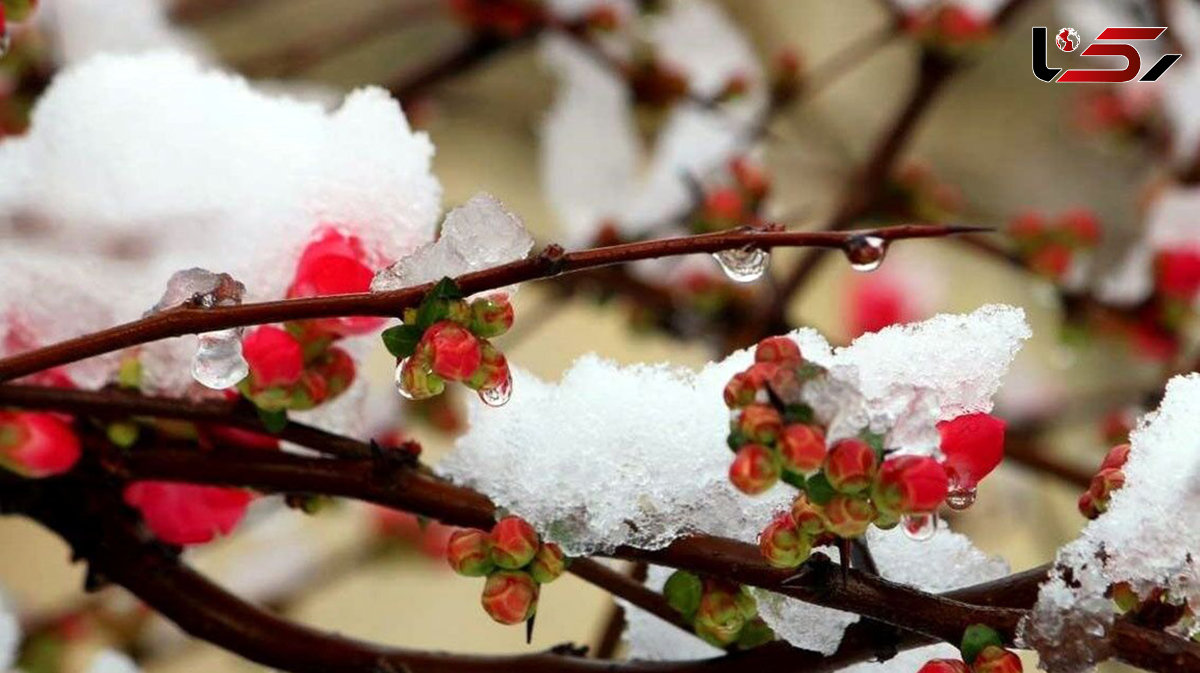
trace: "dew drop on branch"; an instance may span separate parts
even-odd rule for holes
[[[938,519],[936,513],[921,513],[917,514],[908,514],[903,516],[899,524],[906,536],[916,541],[926,541],[931,539],[937,531],[937,527]]]
[[[769,264],[769,254],[762,250],[754,248],[750,249],[734,249],[717,252],[713,256],[719,263],[727,277],[734,282],[747,283],[757,280],[763,276]]]
[[[493,388],[479,390],[478,394],[481,401],[488,406],[497,407],[505,405],[511,398],[513,385],[511,376],[504,380],[501,384]]]
[[[221,390],[234,386],[249,374],[248,364],[242,354],[240,329],[229,329],[199,335],[199,344],[192,363],[192,375],[195,380],[208,388]]]
[[[228,274],[216,273],[200,268],[191,268],[175,272],[168,281],[166,291],[147,315],[183,306],[194,308],[210,308],[240,305],[245,291],[245,286]],[[249,374],[248,365],[242,354],[241,328],[233,328],[198,334],[198,346],[192,362],[192,375],[197,382],[211,389],[226,389],[236,384]]]
[[[843,250],[852,268],[857,271],[864,272],[874,271],[880,267],[886,254],[887,242],[880,237],[859,235],[849,238],[843,246]]]

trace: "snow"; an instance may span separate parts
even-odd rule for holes
[[[1194,439],[1200,434],[1200,374],[1172,378],[1158,412],[1145,416],[1131,436],[1131,453],[1123,469],[1126,484],[1112,496],[1107,512],[1087,525],[1078,539],[1061,548],[1057,557],[1056,572],[1042,588],[1032,616],[1023,626],[1023,638],[1040,652],[1043,666],[1051,673],[1072,673],[1084,670],[1105,657],[1103,637],[1112,620],[1114,606],[1103,594],[1111,583],[1128,582],[1144,597],[1153,586],[1166,587],[1174,600],[1187,600],[1193,608],[1200,607],[1200,565],[1192,555],[1200,546],[1200,529],[1188,519],[1200,504],[1200,448]],[[1058,647],[1059,642],[1072,642],[1073,648]]]
[[[167,4],[162,0],[122,0],[115,2],[108,0],[41,0],[35,15],[35,21],[48,42],[55,61],[62,66],[77,63],[99,53],[114,53],[133,54],[162,49],[170,49],[198,53],[202,50],[198,43],[179,29],[170,25],[165,11]]]
[[[505,209],[495,197],[482,193],[475,196],[465,204],[449,212],[443,222],[441,234],[435,242],[426,245],[377,274],[370,287],[375,291],[394,290],[493,267],[525,258],[534,245],[534,240],[518,217]]]
[[[93,656],[87,668],[85,673],[139,673],[140,670],[131,658],[123,653],[110,649],[104,649]]]
[[[0,671],[7,671],[14,665],[21,636],[19,622],[16,615],[2,593],[0,593]]]

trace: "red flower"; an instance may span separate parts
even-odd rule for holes
[[[496,523],[489,536],[492,560],[501,568],[513,570],[526,566],[534,557],[540,545],[538,534],[528,522],[516,516],[507,516]]]
[[[975,413],[961,416],[938,424],[938,429],[941,436],[941,448],[947,473],[954,488],[972,489],[999,464],[1003,457],[1006,421],[984,413]]]
[[[963,661],[948,659],[935,659],[927,662],[919,669],[917,673],[971,673],[969,668]]]
[[[466,576],[484,576],[491,572],[495,566],[490,554],[490,541],[488,533],[477,529],[458,529],[451,534],[447,547],[446,557],[450,566],[456,573]]]
[[[299,342],[287,331],[273,326],[263,326],[255,329],[244,337],[242,347],[244,356],[249,366],[252,388],[257,391],[294,384],[300,380],[304,367],[303,351]]]
[[[738,190],[731,187],[721,187],[710,190],[705,196],[704,211],[705,217],[718,224],[727,225],[734,224],[741,220],[744,212],[744,205],[741,195]]]
[[[820,469],[826,456],[825,436],[819,427],[803,424],[790,424],[785,427],[779,439],[780,452],[784,469],[799,474],[809,475]]]
[[[803,563],[811,553],[811,539],[800,531],[788,511],[776,516],[760,534],[758,541],[761,553],[771,566],[783,568],[794,568]]]
[[[127,503],[139,510],[148,528],[162,541],[177,545],[194,545],[208,543],[218,535],[227,535],[240,521],[253,497],[250,492],[239,489],[203,486],[182,483],[155,481],[141,481],[130,484],[125,490],[124,497]]]
[[[35,412],[0,411],[0,466],[26,477],[37,478],[52,476],[66,472],[74,466],[81,454],[80,442],[66,419],[58,414]]]
[[[535,614],[539,592],[539,585],[528,573],[512,570],[498,570],[489,575],[485,583],[481,599],[482,607],[492,619],[502,624],[516,624],[527,620]]]
[[[1063,244],[1052,243],[1044,246],[1037,250],[1029,260],[1030,267],[1036,272],[1050,279],[1058,279],[1064,276],[1070,267],[1073,256],[1072,250]]]
[[[1200,248],[1190,247],[1182,249],[1159,251],[1156,261],[1157,290],[1165,296],[1190,301],[1200,289]]]
[[[933,512],[945,499],[949,488],[946,472],[942,465],[932,458],[923,456],[901,456],[888,459],[881,466],[872,495],[876,506],[881,510],[899,513]]]
[[[764,339],[757,344],[755,351],[755,361],[759,363],[769,362],[780,364],[799,364],[803,359],[799,346],[790,338],[783,336],[777,336]]]
[[[431,371],[441,377],[450,380],[465,380],[471,377],[482,362],[482,353],[479,340],[465,328],[451,321],[441,321],[433,325],[426,331],[417,348],[418,353],[428,353]]]
[[[835,443],[826,457],[825,466],[825,476],[835,490],[845,493],[857,493],[870,487],[877,465],[876,452],[865,441],[855,438],[846,438]]]
[[[747,444],[740,449],[730,467],[729,474],[730,481],[742,492],[753,495],[764,492],[773,486],[780,477],[780,465],[778,459],[770,449],[758,444]]]
[[[1026,243],[1038,238],[1046,232],[1046,222],[1040,214],[1035,212],[1028,212],[1017,216],[1013,219],[1009,225],[1009,234],[1020,242]]]
[[[898,278],[886,273],[858,274],[847,287],[847,310],[845,311],[847,336],[852,339],[866,333],[879,331],[888,326],[915,321],[918,315]]]
[[[331,226],[324,226],[318,229],[318,237],[305,248],[297,265],[296,274],[287,293],[287,298],[296,298],[368,292],[374,273],[367,263],[368,256],[359,237],[344,234]],[[383,324],[384,318],[360,316],[361,317],[323,318],[305,322],[318,330],[336,336],[345,336],[370,332]]]

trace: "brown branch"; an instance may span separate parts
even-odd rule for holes
[[[415,306],[434,285],[429,283],[400,290],[283,300],[206,309],[179,307],[135,321],[0,360],[0,383],[36,372],[156,340],[209,331],[269,323],[316,318],[354,316],[398,316],[404,308]],[[981,230],[977,228],[953,226],[909,225],[857,232],[802,232],[744,229],[615,245],[565,253],[555,245],[536,256],[457,277],[456,281],[465,294],[473,294],[524,282],[581,270],[646,259],[742,248],[811,247],[840,248],[855,235],[868,235],[890,240],[938,237]]]
[[[472,69],[496,55],[531,39],[536,32],[532,32],[523,37],[510,39],[487,33],[477,33],[471,34],[446,50],[433,60],[415,69],[405,68],[383,86],[404,105],[426,94],[432,89],[450,79]]]

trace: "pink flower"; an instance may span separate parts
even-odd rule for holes
[[[976,413],[961,416],[938,424],[938,429],[941,435],[941,450],[945,458],[946,471],[955,488],[971,489],[999,465],[1003,457],[1006,421],[984,413]]]
[[[38,412],[0,411],[0,466],[26,477],[35,478],[48,477],[66,472],[74,466],[81,454],[80,442],[65,417],[57,414]]]
[[[228,535],[240,521],[253,497],[250,492],[240,489],[196,485],[172,482],[141,481],[129,484],[124,493],[125,502],[139,510],[148,528],[163,542],[178,545],[195,545],[209,542],[219,535]]]
[[[297,298],[367,292],[374,274],[368,263],[368,255],[359,237],[344,234],[332,226],[318,227],[317,237],[304,250],[297,265],[296,273],[287,293],[287,298]],[[378,328],[385,322],[384,318],[361,316],[359,317],[325,318],[307,321],[308,326],[337,337],[366,333]]]

